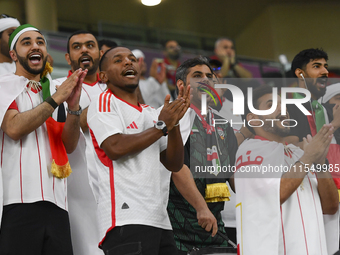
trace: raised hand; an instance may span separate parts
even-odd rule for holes
[[[83,71],[82,71],[79,77],[76,85],[71,93],[69,97],[66,101],[70,110],[75,111],[79,110],[79,103],[82,87],[83,82],[87,74],[88,70],[86,69]]]
[[[181,85],[179,88],[179,93],[177,98],[179,99],[180,98],[184,99],[185,104],[184,107],[180,113],[179,111],[177,123],[179,122],[182,117],[183,117],[187,110],[190,106],[191,97],[192,97],[191,91],[191,87],[189,84],[187,87],[184,93],[184,87]]]
[[[311,135],[307,135],[307,137],[303,139],[304,156],[308,157],[311,162],[318,164],[323,164],[325,159],[328,152],[328,149],[333,136],[334,128],[331,124],[325,124],[313,138]]]
[[[158,82],[160,84],[161,84],[165,81],[166,77],[166,68],[164,62],[160,63],[156,60],[158,59],[154,59],[151,65],[150,70],[150,76],[155,78]],[[160,70],[158,73],[158,69],[160,66]]]
[[[78,85],[78,82],[80,77],[83,73],[84,72],[80,67],[79,69],[75,71],[72,75],[59,86],[57,86],[57,90],[55,94],[53,94],[52,98],[55,100],[58,105],[62,103],[68,99],[72,93],[74,88]]]

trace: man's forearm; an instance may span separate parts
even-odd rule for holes
[[[166,151],[161,154],[161,161],[163,164],[168,170],[177,172],[178,171],[182,168],[184,160],[184,154],[183,143],[180,132],[179,126],[175,126],[168,134],[168,142]]]
[[[78,143],[80,132],[80,116],[75,115],[71,114],[68,114],[66,120],[63,130],[62,135],[62,140],[65,147],[67,153],[72,153],[75,149]]]
[[[157,129],[153,127],[146,130],[140,133],[136,134],[116,134],[109,137],[105,139],[101,145],[106,155],[112,160],[117,160],[123,157],[131,155],[139,152],[143,150],[148,147],[162,137],[163,135],[162,131]]]
[[[205,200],[199,191],[191,174],[190,170],[187,165],[184,164],[182,168],[179,172],[176,172],[172,173],[172,179],[176,187],[181,194],[196,210],[197,211],[199,211],[203,209],[208,209],[208,207]]]
[[[88,108],[87,106],[84,110],[83,108],[83,111],[80,116],[80,125],[82,129],[82,130],[84,133],[88,130],[87,117]]]
[[[306,166],[299,162],[298,162],[293,165],[288,172],[282,175],[280,183],[280,204],[283,204],[294,192],[299,186],[302,182],[306,175],[309,169],[306,167],[312,165],[312,162],[305,157],[303,155],[300,160],[308,166],[304,167]]]
[[[318,188],[322,209],[323,213],[326,214],[335,214],[337,211],[339,207],[339,197],[338,190],[331,175],[328,171],[324,172],[319,172],[317,173],[318,181]]]
[[[44,102],[39,105],[33,109],[20,113],[16,110],[8,110],[5,115],[1,126],[2,130],[13,140],[18,140],[37,129],[39,127],[49,118],[54,111],[54,108],[48,103]]]

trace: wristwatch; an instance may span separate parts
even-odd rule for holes
[[[79,110],[77,111],[71,111],[68,107],[66,108],[68,113],[69,114],[73,115],[80,116],[82,112],[82,109],[80,105],[79,106]]]
[[[164,136],[167,136],[168,135],[168,131],[165,123],[163,122],[165,121],[159,120],[158,120],[155,125],[155,128],[161,130],[162,130]]]

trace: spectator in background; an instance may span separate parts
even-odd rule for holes
[[[109,49],[117,47],[119,45],[114,41],[106,39],[103,39],[98,41],[99,47],[101,54],[102,55]]]
[[[19,21],[15,18],[9,16],[5,14],[1,14],[0,17],[0,75],[8,73],[13,73],[16,71],[16,67],[14,62],[12,60],[9,53],[9,45],[8,43],[10,34],[20,25]]]
[[[221,72],[222,77],[245,78],[252,78],[252,73],[247,70],[240,64],[238,62],[236,56],[235,48],[234,43],[230,38],[225,37],[223,38],[219,38],[215,43],[215,47],[214,51],[216,56],[212,56],[211,59],[216,59],[220,61],[222,63]]]
[[[160,62],[159,63],[159,59],[154,59],[151,66],[150,71],[150,76],[146,79],[147,65],[145,61],[145,56],[143,52],[138,49],[132,50],[132,52],[138,60],[140,68],[141,74],[139,82],[139,88],[145,104],[149,105],[155,108],[157,108],[163,105],[165,96],[170,93],[170,92],[165,81],[166,75],[166,71],[164,63]]]
[[[181,54],[181,48],[176,40],[170,40],[165,43],[164,52],[164,61],[166,69],[166,77],[168,86],[171,92],[173,97],[175,97],[176,81],[176,69],[179,67],[180,63],[179,58],[180,60]]]
[[[340,83],[335,83],[337,84],[333,84],[326,87],[326,91],[325,95],[321,98],[321,101],[323,104],[328,103],[333,105],[337,104],[340,105]]]

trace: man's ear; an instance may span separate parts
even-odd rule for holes
[[[179,87],[182,86],[183,86],[184,90],[183,92],[185,93],[185,89],[186,87],[183,81],[179,79],[178,81],[177,79],[176,86],[176,90],[177,94],[179,91]]]
[[[100,59],[101,59],[105,52],[103,51],[105,50],[100,50]]]
[[[65,56],[65,58],[68,64],[71,65],[71,61],[70,58],[69,53],[66,53]]]
[[[248,113],[246,117],[246,121],[249,123],[250,120],[250,125],[253,126],[260,126],[258,127],[262,126],[262,122],[258,117],[256,114],[252,113]]]
[[[177,79],[176,86],[178,90],[180,86],[185,86],[184,82],[183,81],[179,79],[178,81]]]
[[[104,83],[107,83],[108,82],[108,78],[105,71],[101,71],[99,74],[99,76],[100,80]]]
[[[295,75],[297,76],[299,80],[303,80],[302,75],[304,78],[305,74],[304,71],[302,69],[298,68],[295,70]]]
[[[14,50],[10,50],[12,51],[9,51],[9,53],[13,61],[15,62],[19,59],[17,59],[17,55],[15,51]]]

